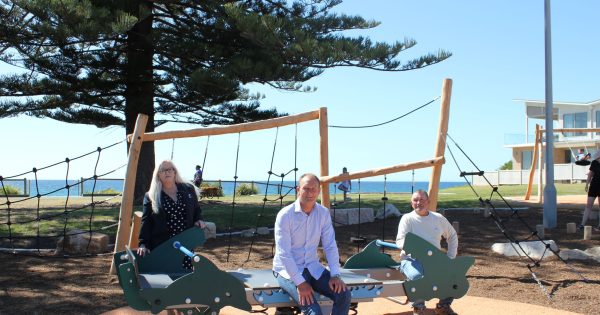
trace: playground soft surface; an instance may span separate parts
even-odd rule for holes
[[[505,238],[492,220],[472,211],[446,211],[447,219],[460,222],[460,237],[459,254],[476,257],[476,263],[467,274],[471,287],[468,295],[540,305],[585,314],[600,314],[600,263],[593,261],[571,261],[568,266],[555,258],[542,261],[541,266],[531,268],[544,287],[546,294],[532,276],[526,265],[529,261],[516,258],[508,258],[492,253],[489,249],[494,242],[505,242]],[[85,258],[44,258],[7,254],[0,254],[0,314],[97,314],[125,306],[122,293],[115,278],[108,275],[111,260],[110,255]],[[209,240],[199,252],[209,258],[223,269],[252,268],[271,268],[272,236],[256,238],[253,243],[249,261],[248,257],[251,239],[243,239],[234,236],[229,249],[228,237]],[[546,231],[546,238],[556,241],[561,249],[572,248],[584,249],[600,245],[600,233],[595,232],[591,241],[582,241],[582,231],[575,234],[566,234],[565,226],[567,222],[579,222],[583,205],[575,202],[586,198],[582,196],[578,198],[569,198],[569,203],[562,203],[559,197],[558,228]],[[384,232],[386,240],[393,240],[399,219],[387,219],[384,226],[382,221],[355,226],[337,227],[336,232],[342,260],[355,253],[358,247],[349,241],[350,237],[360,235],[369,239],[381,238]],[[466,200],[473,198],[463,196],[464,190],[445,190],[440,197],[440,207],[470,207],[478,205]],[[539,205],[525,204],[532,208],[520,215],[532,227],[542,222],[542,211]],[[527,229],[518,220],[512,220],[505,222],[512,233],[522,236],[527,235]],[[407,195],[390,196],[390,201],[403,211],[408,208]],[[382,196],[362,196],[366,206],[378,207],[376,200]],[[209,200],[213,204],[227,204],[227,200]],[[514,188],[515,192],[504,195],[520,194],[523,188]],[[357,195],[352,195],[354,200],[350,206],[356,206]],[[585,282],[573,269],[589,280]],[[512,206],[523,206],[516,202],[510,202]],[[387,314],[397,314],[391,308]],[[231,254],[227,262],[227,251]],[[480,314],[487,314],[483,308]]]

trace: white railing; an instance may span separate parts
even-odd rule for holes
[[[502,170],[498,171],[485,171],[485,176],[490,183],[494,185],[527,185],[529,177],[529,170]],[[572,182],[585,181],[586,179],[589,166],[579,166],[573,163],[567,164],[554,164],[554,173],[555,181],[563,181]],[[483,177],[474,175],[469,178],[474,185],[487,185],[487,183]],[[533,184],[538,184],[538,172],[536,169],[534,176]]]

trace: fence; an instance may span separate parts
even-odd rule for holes
[[[501,170],[497,171],[486,171],[485,176],[490,183],[494,185],[527,185],[529,177],[529,170]],[[588,169],[586,166],[580,166],[573,163],[567,164],[554,164],[554,172],[555,182],[565,182],[574,183],[586,180]],[[487,185],[487,183],[483,177],[473,175],[470,179],[474,185]],[[534,184],[538,183],[538,170],[536,170],[534,174]]]

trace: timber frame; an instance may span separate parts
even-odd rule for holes
[[[115,244],[114,253],[124,251],[127,244],[131,248],[137,247],[136,240],[138,231],[132,227],[133,215],[133,198],[137,167],[141,148],[143,141],[150,141],[240,133],[273,128],[315,120],[319,119],[320,144],[319,142],[320,157],[321,202],[325,207],[330,208],[329,183],[350,179],[356,179],[388,174],[417,169],[432,167],[432,172],[429,183],[429,189],[430,209],[436,210],[442,166],[445,162],[444,158],[446,143],[452,87],[452,80],[448,78],[443,80],[441,97],[439,122],[437,138],[432,159],[337,175],[333,176],[329,175],[329,158],[327,108],[323,106],[317,110],[283,117],[228,126],[222,126],[160,132],[152,132],[144,133],[148,119],[146,115],[139,113],[133,134],[128,135],[127,139],[131,144],[129,148],[128,163],[124,183],[119,222]],[[115,274],[115,265],[113,260],[110,273]]]

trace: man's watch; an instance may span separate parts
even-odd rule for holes
[[[332,275],[331,278],[334,278],[341,279],[341,275],[339,274],[335,274],[337,275]]]

